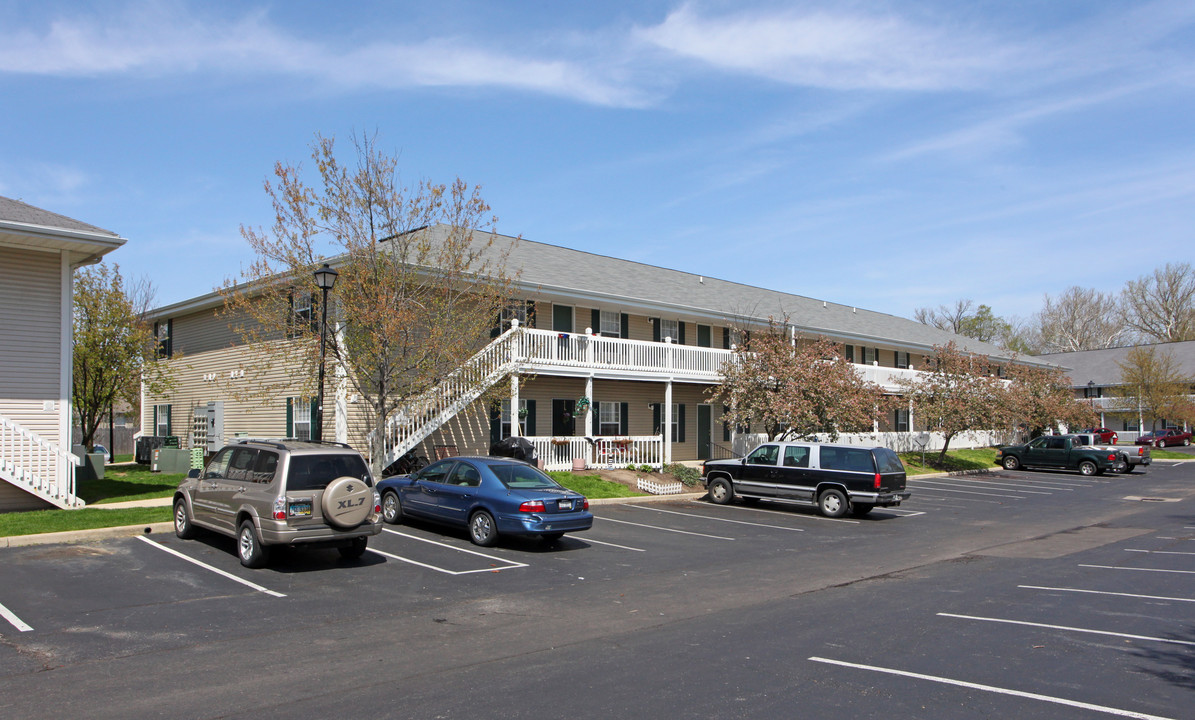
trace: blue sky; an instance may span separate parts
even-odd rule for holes
[[[400,154],[403,179],[478,183],[507,234],[906,316],[916,308],[971,297],[1005,316],[1029,316],[1044,296],[1077,285],[1109,291],[1169,260],[1195,260],[1195,6],[1192,2],[1019,1],[939,2],[440,2],[0,2],[0,193],[119,233],[130,241],[111,257],[127,275],[150,277],[163,305],[208,292],[251,260],[239,226],[270,226],[272,211],[262,186],[276,162],[302,163],[316,131],[347,142],[353,133],[377,133],[380,146]]]

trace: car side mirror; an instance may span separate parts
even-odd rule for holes
[[[197,468],[193,468],[188,471],[187,478],[190,479],[198,479],[201,474],[201,470]]]

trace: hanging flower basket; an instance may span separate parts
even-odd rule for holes
[[[589,407],[591,403],[590,398],[583,396],[576,401],[575,406],[574,414],[580,414],[585,412]]]

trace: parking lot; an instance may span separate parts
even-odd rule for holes
[[[717,506],[701,501],[649,502],[594,506],[594,528],[553,544],[512,540],[490,549],[473,547],[462,533],[419,523],[387,526],[360,561],[345,561],[334,551],[283,551],[266,571],[241,568],[229,539],[212,535],[186,542],[162,533],[96,543],[8,549],[0,565],[0,715],[48,718],[88,696],[97,700],[90,717],[156,715],[167,702],[183,717],[325,717],[345,707],[402,717],[464,716],[481,701],[496,717],[554,708],[535,688],[566,688],[580,718],[622,711],[712,717],[784,715],[792,704],[862,717],[986,717],[1001,714],[1044,717],[1188,717],[1195,690],[1195,513],[1190,510],[1195,466],[1158,462],[1146,473],[1085,478],[1071,473],[1007,472],[911,480],[912,501],[862,518],[833,520],[779,502]],[[498,680],[505,690],[496,698],[487,689]],[[248,660],[252,677],[236,669]]]

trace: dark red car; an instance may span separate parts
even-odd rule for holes
[[[1116,432],[1108,428],[1101,427],[1099,428],[1089,428],[1079,431],[1082,434],[1090,434],[1095,435],[1098,443],[1105,444],[1117,444],[1118,440],[1118,436]]]
[[[1140,445],[1151,445],[1155,447],[1163,447],[1173,445],[1182,445],[1187,446],[1191,445],[1192,433],[1172,428],[1143,434],[1135,440],[1135,444]]]

